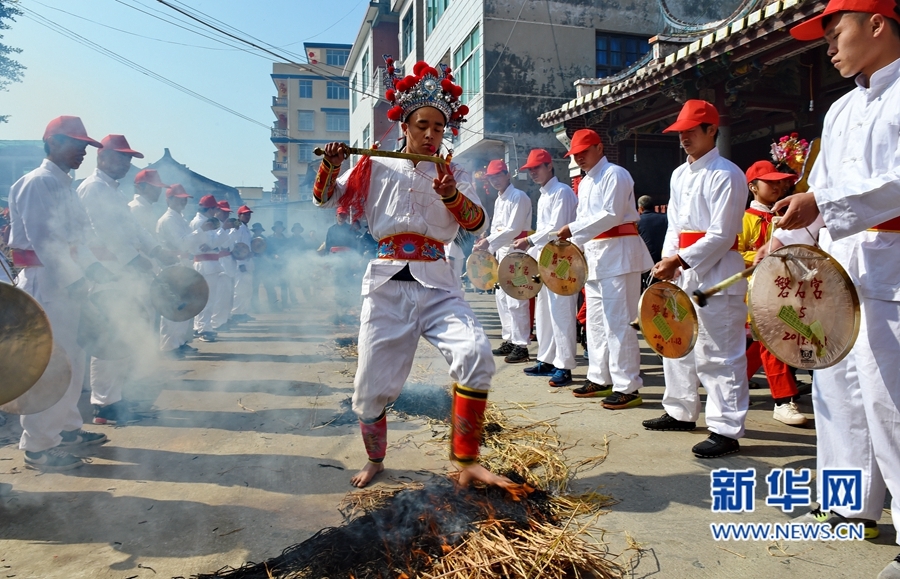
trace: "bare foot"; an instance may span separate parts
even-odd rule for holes
[[[520,486],[515,484],[509,479],[503,476],[498,475],[490,471],[478,463],[474,463],[463,468],[455,474],[459,484],[464,487],[470,486],[472,482],[480,482],[488,485],[497,486],[501,488],[508,489]]]
[[[351,479],[351,485],[360,488],[365,487],[376,475],[384,470],[384,467],[382,463],[375,463],[370,461],[353,477]]]

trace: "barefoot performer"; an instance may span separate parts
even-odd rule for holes
[[[362,285],[363,304],[360,322],[358,369],[354,381],[353,409],[359,418],[369,463],[350,480],[352,485],[363,488],[382,470],[387,444],[386,406],[397,398],[410,371],[420,335],[440,350],[450,366],[450,376],[454,383],[450,458],[460,466],[459,480],[463,485],[475,480],[507,486],[511,481],[493,474],[477,463],[483,417],[490,383],[495,368],[488,339],[461,292],[443,248],[454,239],[460,227],[476,235],[485,229],[487,220],[468,173],[463,168],[435,157],[437,162],[364,156],[354,169],[339,177],[340,166],[347,154],[346,144],[328,143],[314,187],[314,202],[318,205],[337,205],[367,216],[371,233],[378,242],[376,257],[369,263]],[[386,58],[390,84],[385,97],[395,105],[387,114],[391,121],[400,122],[406,141],[405,153],[433,156],[438,155],[446,128],[456,133],[468,110],[458,99],[462,91],[445,67],[441,73],[423,61],[416,64],[411,75],[401,78],[394,74],[393,59]]]

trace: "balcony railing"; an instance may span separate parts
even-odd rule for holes
[[[286,162],[273,161],[273,166],[272,170],[275,171],[287,171],[288,167],[288,163]]]
[[[288,138],[288,130],[286,129],[276,127],[272,127],[271,132],[271,138]]]
[[[272,106],[275,107],[286,107],[287,105],[287,98],[285,97],[272,97]]]
[[[273,191],[271,194],[271,203],[286,203],[288,200],[288,195],[286,191]]]

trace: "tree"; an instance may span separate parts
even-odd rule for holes
[[[12,47],[0,42],[0,91],[7,90],[10,83],[17,82],[21,82],[25,67],[9,56],[20,53],[23,49]],[[0,31],[12,28],[6,21],[15,22],[15,16],[22,16],[22,12],[9,1],[0,0]],[[8,116],[0,115],[0,122],[7,122]],[[0,41],[4,38],[0,33]]]

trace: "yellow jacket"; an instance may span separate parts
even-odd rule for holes
[[[738,250],[741,254],[747,267],[752,265],[758,249],[770,239],[774,229],[771,224],[771,220],[774,216],[769,209],[760,203],[753,201],[749,209],[744,212],[742,223],[742,230],[738,236]]]

